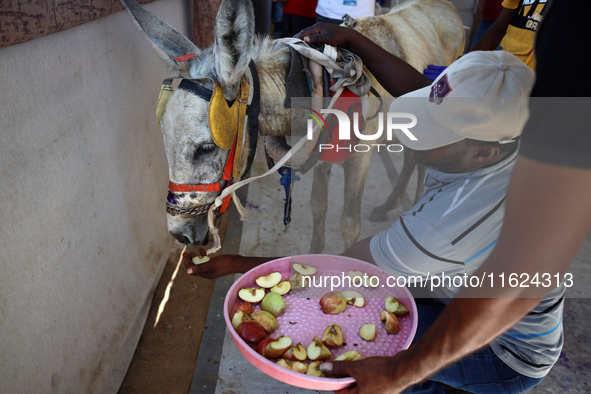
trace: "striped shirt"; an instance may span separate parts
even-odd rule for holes
[[[370,243],[371,256],[381,268],[394,275],[424,280],[444,275],[449,278],[473,274],[487,258],[496,243],[500,233],[504,215],[504,201],[512,169],[518,153],[514,153],[497,164],[468,173],[452,174],[431,169],[427,170],[425,180],[426,189],[421,200],[405,213],[388,229],[373,237]],[[491,346],[496,355],[512,368],[521,374],[536,378],[545,376],[558,358],[563,342],[562,317],[564,286],[553,291],[524,319],[494,341]],[[462,288],[447,282],[440,284],[433,282],[433,291],[427,286],[432,297],[446,303]]]

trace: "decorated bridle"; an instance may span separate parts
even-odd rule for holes
[[[165,111],[165,107],[171,96],[173,91],[172,83],[174,79],[182,78],[178,88],[193,93],[209,102],[208,111],[209,127],[214,144],[224,150],[230,150],[221,179],[217,182],[206,184],[179,184],[169,180],[169,190],[166,205],[166,212],[173,216],[179,215],[196,216],[207,213],[213,203],[195,206],[188,208],[178,206],[178,201],[175,197],[184,193],[215,193],[219,194],[234,181],[240,180],[241,176],[247,173],[254,158],[258,136],[258,121],[260,98],[260,86],[258,76],[254,62],[250,62],[248,70],[240,81],[240,88],[237,96],[233,102],[225,99],[222,86],[218,81],[212,78],[192,79],[188,74],[186,61],[196,56],[196,54],[175,57],[179,71],[179,76],[165,79],[162,84],[157,104],[156,114],[159,124]],[[248,155],[245,168],[241,171],[240,164],[247,133],[248,135]],[[218,215],[224,212],[230,204],[231,194],[227,194],[219,208]],[[201,85],[198,81],[210,81],[213,86],[213,90]]]

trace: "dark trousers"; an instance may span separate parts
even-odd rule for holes
[[[292,37],[299,32],[304,29],[315,24],[316,20],[315,19],[293,14],[283,13],[282,22],[282,37]]]

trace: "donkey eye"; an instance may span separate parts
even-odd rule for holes
[[[206,154],[212,152],[215,148],[215,144],[210,143],[206,143],[201,145],[200,145],[195,152],[194,156],[195,160],[199,155]]]

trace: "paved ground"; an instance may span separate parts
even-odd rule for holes
[[[285,255],[288,250],[291,255],[307,253],[310,240],[311,215],[307,206],[310,190],[307,178],[295,184],[294,196],[293,219],[288,231],[284,231],[282,222],[283,202],[283,191],[279,184],[278,176],[274,175],[250,185],[245,203],[251,216],[243,223],[234,218],[235,223],[228,226],[233,230],[226,235],[227,246],[225,253],[239,252],[245,255],[264,255],[268,256]],[[191,393],[301,393],[313,391],[294,388],[270,377],[257,370],[239,353],[225,327],[216,302],[220,305],[232,281],[230,277],[224,283],[219,280],[216,284],[204,335]],[[564,321],[566,342],[560,360],[542,384],[530,392],[534,393],[579,392],[591,392],[591,336],[588,330],[589,317],[591,313],[589,282],[591,278],[591,237],[588,238],[572,266],[576,287],[572,289],[566,302]],[[372,208],[382,202],[384,194],[380,190],[389,188],[385,168],[379,156],[372,158],[372,169],[364,195],[363,214],[366,218]],[[333,197],[327,220],[327,247],[324,253],[340,253],[344,245],[340,238],[339,223],[341,208],[338,197]],[[386,221],[378,224],[364,221],[361,238],[374,234],[392,223],[411,204],[408,195],[403,207],[390,212]],[[331,196],[339,196],[339,190],[342,183],[342,170],[335,165],[331,182]],[[265,171],[264,163],[256,162],[254,172]],[[399,157],[394,162],[395,168],[400,169],[401,161]],[[408,190],[414,190],[413,184]]]

